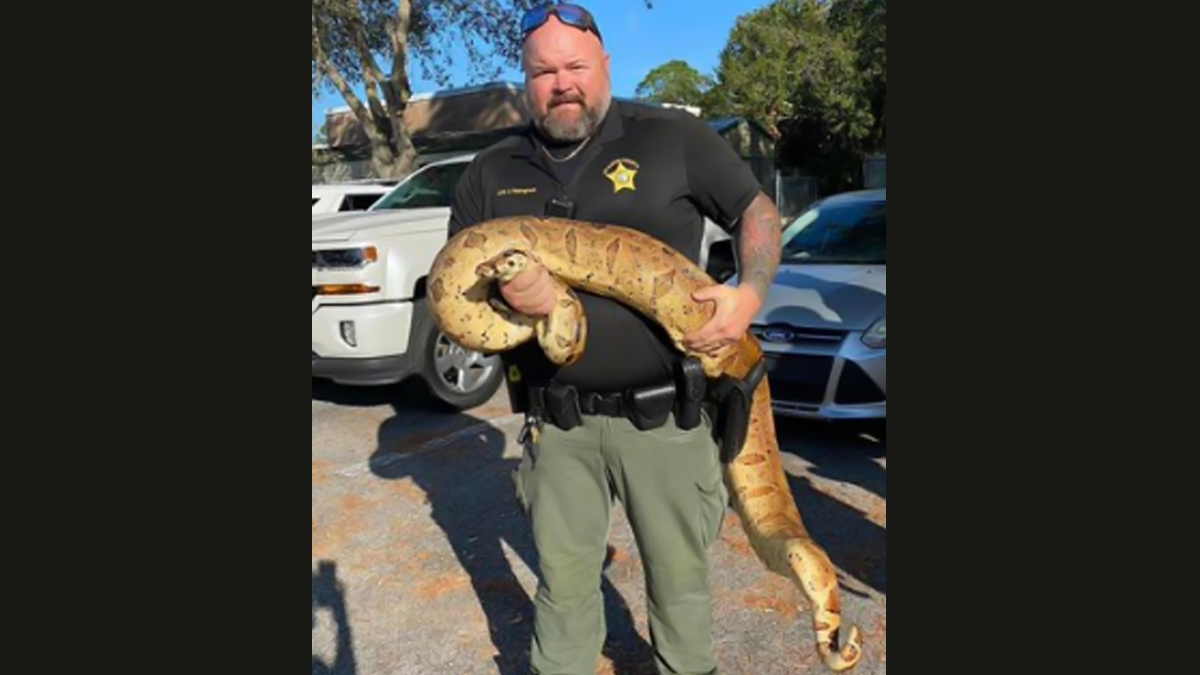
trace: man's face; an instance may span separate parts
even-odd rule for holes
[[[524,46],[523,55],[527,101],[535,122],[543,132],[553,139],[565,141],[582,140],[592,133],[607,113],[611,98],[609,59],[596,35],[562,24],[554,15],[547,22],[529,36]]]

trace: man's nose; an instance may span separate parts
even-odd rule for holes
[[[561,72],[556,75],[554,87],[556,96],[574,92],[576,88],[575,78],[570,73]]]

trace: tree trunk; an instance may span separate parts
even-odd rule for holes
[[[411,23],[411,0],[399,0],[397,8],[397,12],[390,27],[390,36],[392,51],[392,60],[390,77],[384,89],[390,125],[393,131],[392,138],[393,144],[391,148],[394,154],[393,177],[401,177],[410,173],[415,162],[417,154],[407,128],[404,123],[404,115],[411,96],[411,90],[407,72],[408,60],[409,34]]]
[[[399,178],[403,176],[396,169],[396,159],[390,148],[386,142],[380,143],[372,140],[371,145],[371,156],[370,161],[373,174],[379,178]]]
[[[312,30],[312,58],[317,67],[339,92],[347,103],[368,140],[371,167],[374,174],[382,178],[403,178],[411,172],[416,160],[416,151],[404,122],[404,116],[411,94],[407,72],[409,37],[411,18],[411,0],[399,0],[397,11],[388,28],[392,45],[392,72],[386,79],[374,60],[363,36],[362,17],[357,8],[348,17],[353,29],[354,48],[361,66],[366,102],[359,99],[323,49],[315,21]]]

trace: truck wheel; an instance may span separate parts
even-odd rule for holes
[[[490,400],[504,382],[502,365],[498,356],[486,357],[476,352],[464,349],[451,341],[438,329],[430,313],[426,299],[415,302],[412,338],[410,344],[416,374],[422,379],[432,396],[440,403],[454,410],[461,411],[481,406]]]

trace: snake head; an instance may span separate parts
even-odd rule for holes
[[[476,272],[480,278],[507,283],[526,270],[530,263],[530,257],[525,252],[517,250],[510,250],[478,265]]]

